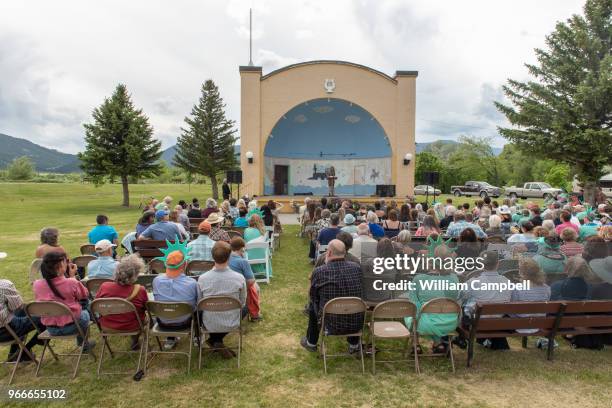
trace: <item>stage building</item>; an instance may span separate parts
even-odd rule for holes
[[[414,185],[415,131],[415,101],[416,71],[397,71],[393,77],[361,65],[339,61],[314,61],[290,65],[262,76],[262,67],[240,66],[241,84],[240,162],[243,175],[242,192],[254,196],[288,196],[304,195],[325,196],[328,192],[326,170],[333,165],[336,174],[335,194],[339,196],[368,197],[376,194],[376,187],[382,185],[395,185],[395,197],[403,198],[412,194]]]

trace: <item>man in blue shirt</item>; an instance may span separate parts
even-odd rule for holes
[[[186,266],[185,257],[182,252],[177,250],[168,254],[166,261],[166,272],[157,276],[152,283],[154,300],[162,302],[185,302],[191,304],[195,311],[200,297],[200,291],[196,280],[185,275],[184,271]],[[158,319],[157,323],[161,329],[176,330],[181,330],[188,329],[191,324],[191,316],[187,318],[169,319]],[[164,345],[164,350],[172,350],[176,345],[176,338],[172,337],[168,337]]]
[[[454,222],[450,225],[447,230],[447,236],[454,238],[458,238],[462,231],[467,228],[471,228],[476,234],[478,238],[486,238],[487,236],[484,232],[479,225],[472,223],[468,223],[465,218],[465,214],[461,211],[457,211],[454,215]]]
[[[320,229],[317,239],[320,245],[328,245],[330,241],[336,238],[336,237],[341,230],[338,226],[339,224],[339,217],[337,213],[335,213],[330,216],[330,226],[326,228]]]
[[[98,278],[112,279],[114,275],[115,269],[118,262],[113,259],[113,250],[116,246],[106,239],[98,241],[95,245],[95,250],[98,257],[97,259],[90,262],[87,267],[87,279]]]
[[[143,239],[176,241],[180,235],[178,227],[173,223],[169,222],[168,212],[164,210],[158,210],[155,215],[156,217],[156,223],[150,226],[141,234],[139,238]]]
[[[108,217],[105,215],[98,215],[96,219],[97,224],[88,234],[89,244],[95,244],[102,240],[107,240],[116,246],[118,243],[118,234],[114,227],[108,225]]]
[[[259,295],[260,289],[256,282],[252,269],[248,261],[245,257],[245,248],[246,244],[243,238],[239,237],[235,237],[230,240],[231,252],[228,264],[229,268],[234,271],[243,275],[246,281],[247,287],[247,307],[250,320],[256,322],[261,320]]]

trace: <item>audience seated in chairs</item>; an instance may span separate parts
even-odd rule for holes
[[[229,244],[222,241],[218,241],[213,248],[212,254],[215,264],[214,268],[199,277],[197,284],[201,293],[201,298],[204,299],[214,296],[230,296],[240,301],[244,309],[242,315],[246,314],[247,287],[245,277],[241,274],[230,269],[229,264],[231,252],[231,248]],[[235,353],[224,345],[223,340],[228,332],[238,327],[240,323],[239,319],[236,313],[232,311],[220,312],[202,311],[202,322],[209,334],[209,338],[205,341],[211,348],[216,350],[221,354],[223,358],[230,358],[235,357]]]
[[[346,261],[355,263],[360,264],[361,260],[350,252],[352,248],[354,240],[352,235],[346,232],[342,231],[338,233],[335,239],[337,239],[343,242],[345,246],[346,253],[345,258]],[[316,268],[325,264],[326,257],[326,253],[322,253],[315,261],[314,268]]]
[[[237,218],[234,219],[233,226],[236,227],[244,228],[248,227],[247,209],[244,207],[240,207],[238,210],[239,214]]]
[[[168,214],[169,222],[173,224],[178,228],[179,232],[179,238],[181,241],[188,240],[190,237],[189,229],[186,229],[183,224],[179,221],[179,212],[176,210],[171,210],[173,211],[169,211],[169,216]]]
[[[153,282],[153,295],[155,301],[166,302],[185,302],[191,304],[195,312],[200,296],[200,291],[196,281],[192,278],[185,275],[186,260],[182,252],[178,250],[172,252],[167,256],[165,264],[167,271],[163,274],[157,275]],[[164,320],[157,318],[160,329],[175,330],[184,330],[191,328],[191,318],[187,319],[180,319]],[[173,337],[168,337],[165,342],[164,349],[168,351],[173,349],[176,345],[176,339]]]
[[[416,256],[418,252],[412,247],[410,245],[412,238],[410,234],[410,230],[404,229],[398,234],[393,245],[396,252],[401,255]]]
[[[477,289],[471,288],[473,284],[479,287],[481,284],[496,283],[501,283],[508,284],[509,280],[498,273],[499,256],[496,251],[485,251],[480,254],[483,264],[483,272],[477,277],[472,278],[467,281],[468,289],[460,294],[463,301],[464,318],[468,326],[473,319],[475,311],[476,303],[508,303],[511,299],[512,292],[508,291],[501,291],[493,289]],[[478,339],[479,343],[494,350],[503,349],[510,349],[506,338],[492,338],[490,339]]]
[[[77,271],[76,265],[69,263],[66,254],[62,252],[50,252],[44,256],[41,266],[42,279],[36,280],[33,285],[33,290],[36,301],[53,301],[62,303],[69,308],[83,330],[83,333],[87,331],[90,321],[89,311],[82,304],[87,304],[89,293],[83,284],[75,278]],[[74,334],[78,332],[72,319],[66,316],[58,317],[42,317],[41,321],[51,335],[57,336]],[[84,347],[84,351],[90,351],[96,343],[90,340]],[[77,340],[78,347],[82,345],[83,339],[78,335]]]
[[[211,229],[211,225],[206,221],[202,221],[198,226],[198,231],[199,235],[196,239],[188,243],[187,246],[190,252],[189,253],[192,261],[193,260],[212,261],[212,249],[215,243],[209,236]]]
[[[211,214],[215,213],[219,213],[219,209],[218,209],[216,200],[212,198],[208,198],[206,201],[206,207],[201,213],[201,217],[207,219]]]
[[[567,260],[563,273],[567,278],[554,282],[551,286],[551,300],[588,300],[591,296],[591,282],[597,279],[593,274],[585,260],[581,257],[572,257]]]
[[[145,321],[146,302],[148,301],[148,297],[145,287],[137,284],[136,283],[138,275],[145,272],[145,265],[143,260],[136,253],[122,258],[118,263],[112,282],[106,282],[102,284],[96,294],[96,299],[105,298],[118,298],[125,299],[134,305],[142,322]],[[134,313],[125,313],[99,317],[99,322],[102,327],[113,330],[122,331],[136,331],[140,329],[140,325]],[[138,334],[132,338],[131,350],[135,350],[139,349]]]
[[[399,233],[402,227],[401,223],[398,219],[396,210],[392,209],[388,213],[388,217],[384,222],[383,220],[382,226],[384,230],[384,234],[387,238],[391,238],[396,237]]]
[[[394,295],[393,291],[383,290],[377,290],[374,285],[374,281],[380,281],[384,284],[395,283],[399,272],[396,268],[383,268],[382,272],[375,270],[375,258],[369,257],[364,257],[361,262],[363,299],[367,302],[380,302],[391,299]],[[394,246],[391,240],[385,237],[378,241],[376,247],[376,258],[388,258],[395,259],[396,253]],[[346,260],[349,254],[346,255]]]
[[[425,274],[419,273],[414,277],[415,289],[403,294],[416,305],[419,315],[421,307],[428,301],[437,298],[446,298],[454,300],[459,300],[460,291],[450,288],[459,282],[457,275],[450,269],[446,269],[443,267],[447,260],[453,257],[452,251],[445,245],[439,245],[434,252],[434,256],[442,261],[439,268],[434,269]],[[455,330],[459,323],[457,320],[457,315],[437,314],[427,314],[419,316],[417,329],[419,336],[429,337],[433,340],[432,348],[432,352],[436,354],[443,354],[447,353],[449,347],[447,334]],[[437,288],[427,289],[425,284],[421,283],[427,281],[438,281],[442,285],[446,282],[450,283],[449,290],[443,287]],[[412,327],[412,317],[406,317],[405,322],[407,327]]]
[[[231,250],[232,251],[229,260],[229,268],[233,271],[242,274],[246,282],[247,288],[247,307],[249,314],[249,319],[252,321],[259,321],[262,317],[260,311],[260,300],[259,296],[260,290],[251,267],[247,259],[245,259],[245,248],[246,244],[243,238],[239,237],[233,237],[230,242]]]
[[[414,235],[417,236],[422,236],[426,237],[433,233],[440,234],[440,229],[438,224],[434,216],[430,215],[426,215],[423,219],[421,225],[417,229]]]
[[[25,314],[23,299],[12,282],[5,279],[0,279],[0,343],[14,340],[7,328],[7,325],[24,342],[28,333],[34,331],[34,335],[30,339],[25,345],[26,349],[31,351],[34,346],[43,344],[42,340],[38,340],[38,333],[32,323]],[[15,362],[19,354],[19,347],[17,343],[13,343],[10,347],[7,362]],[[33,317],[34,323],[38,326],[38,330],[42,333],[46,330],[38,317]],[[28,353],[23,353],[19,362],[31,361],[32,359]]]
[[[362,297],[361,270],[360,265],[345,260],[346,250],[343,242],[335,238],[328,245],[325,265],[316,268],[312,275],[310,291],[309,317],[307,335],[301,339],[300,345],[310,352],[316,352],[320,331],[319,323],[324,305],[330,300],[339,297]],[[351,315],[331,316],[326,322],[325,330],[332,334],[354,333],[362,330],[363,322],[363,315]],[[349,353],[355,353],[360,351],[359,337],[348,337]]]
[[[117,246],[106,239],[98,241],[95,245],[95,250],[98,257],[87,265],[87,279],[100,278],[112,279],[118,262],[113,257],[113,249]]]
[[[59,243],[59,231],[57,228],[47,227],[42,229],[40,233],[40,239],[41,243],[38,247],[35,252],[35,258],[43,258],[47,253],[55,251],[60,252],[67,254],[65,250]]]

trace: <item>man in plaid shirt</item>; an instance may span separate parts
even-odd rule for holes
[[[4,279],[0,279],[0,342],[11,341],[14,339],[5,327],[9,325],[16,335],[24,338],[27,334],[35,329],[35,328],[25,314],[23,307],[23,301],[19,293],[11,281]],[[12,344],[9,351],[8,361],[15,361],[17,357],[19,349],[18,344]],[[26,345],[27,350],[31,350],[34,345],[43,345],[42,341],[37,339],[39,335],[35,334]],[[37,317],[33,318],[41,332],[47,329],[40,323],[40,319]],[[31,359],[27,353],[23,353],[20,361],[30,361]]]
[[[320,321],[324,305],[330,300],[339,297],[362,297],[361,269],[359,265],[345,260],[346,250],[344,243],[337,239],[333,239],[328,245],[326,256],[326,264],[315,269],[312,275],[310,291],[309,320],[307,335],[301,339],[301,345],[308,351],[316,352],[320,328]],[[348,315],[326,315],[326,333],[337,334],[355,333],[362,330],[364,319],[363,313]],[[349,352],[355,352],[359,350],[359,337],[348,337]]]

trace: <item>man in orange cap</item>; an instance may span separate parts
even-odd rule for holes
[[[166,273],[158,275],[153,281],[153,296],[156,301],[167,302],[185,302],[191,304],[195,311],[200,297],[200,292],[197,283],[194,279],[186,276],[184,272],[188,258],[181,248],[168,252],[164,260],[166,267]],[[189,329],[191,324],[191,316],[187,318],[171,319],[157,319],[160,329],[177,330]],[[167,351],[173,349],[176,345],[176,338],[172,337],[168,337],[165,342],[164,347]]]

